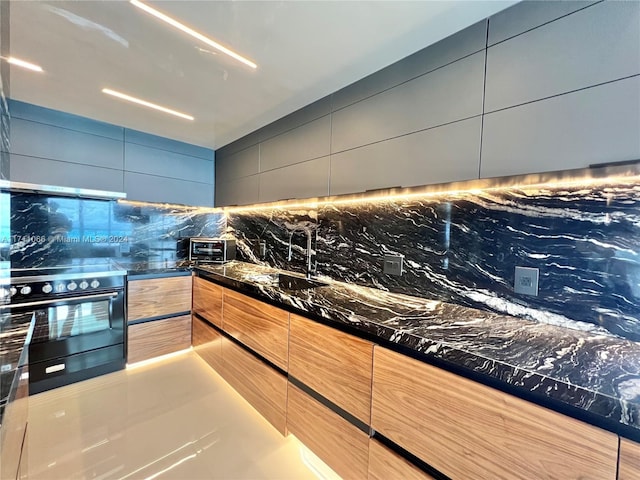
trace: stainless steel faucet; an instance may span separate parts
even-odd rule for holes
[[[292,256],[292,239],[294,234],[298,232],[302,232],[306,233],[307,237],[306,256],[307,254],[307,269],[306,276],[308,279],[311,278],[313,272],[312,259],[312,230],[308,228],[296,228],[291,231],[289,240],[288,251],[288,255],[287,260],[291,262]]]

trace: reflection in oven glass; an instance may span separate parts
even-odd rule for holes
[[[36,324],[33,335],[33,342],[39,342],[59,339],[106,330],[110,329],[109,314],[109,301],[95,301],[75,304],[62,305],[36,311]]]

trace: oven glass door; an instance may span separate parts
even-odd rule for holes
[[[98,300],[74,301],[66,304],[47,307],[35,311],[36,321],[32,339],[34,343],[56,340],[108,330],[112,328],[110,312],[111,308],[111,299]]]
[[[58,358],[124,343],[125,339],[124,291],[72,297],[32,303],[14,307],[11,311],[32,311],[35,322],[29,349],[30,362],[38,362],[54,358]]]

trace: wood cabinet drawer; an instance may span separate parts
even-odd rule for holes
[[[456,375],[380,347],[374,347],[372,425],[374,429],[453,479],[577,479],[614,479],[616,475],[617,451],[617,436],[613,434]]]
[[[291,313],[290,324],[289,365],[289,374],[368,425],[370,421],[372,364],[373,347],[372,343]]]
[[[129,321],[149,318],[176,313],[189,312],[191,308],[191,276],[186,276],[128,281],[127,304],[127,317]]]
[[[287,429],[337,473],[345,479],[366,479],[367,473],[369,436],[289,382],[288,389],[287,418]]]
[[[370,439],[369,446],[368,480],[388,480],[392,479],[413,480],[433,480],[433,477],[427,474],[396,453],[386,447],[374,439]]]
[[[214,283],[199,277],[193,277],[193,312],[198,314],[205,318],[212,323],[222,329],[222,310],[223,292],[224,288]]]
[[[627,439],[621,438],[620,441],[620,452],[619,465],[618,480],[635,480],[640,479],[640,444]]]
[[[227,338],[222,337],[222,354],[223,364],[221,374],[229,384],[283,435],[286,435],[286,412],[287,378]]]
[[[287,370],[288,358],[289,313],[281,309],[230,290],[224,289],[223,296],[224,312],[223,328],[226,332],[285,371]]]
[[[133,363],[188,348],[191,344],[191,315],[185,315],[161,320],[137,324],[128,326],[128,350],[127,359],[128,363]]]
[[[192,316],[192,344],[195,352],[215,370],[220,372],[222,365],[222,353],[221,349],[222,335],[213,327],[206,322],[195,316]]]

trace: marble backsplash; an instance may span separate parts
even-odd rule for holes
[[[98,258],[111,258],[125,264],[131,262],[160,266],[173,266],[176,262],[184,259],[186,254],[179,246],[180,239],[195,236],[218,236],[224,231],[225,221],[223,214],[209,209],[116,201],[62,197],[50,195],[30,193],[3,192],[0,196],[0,204],[10,211],[9,220],[3,215],[4,221],[0,223],[3,259],[10,260],[12,268],[25,268],[66,265]]]
[[[290,232],[295,228],[309,229],[314,235],[314,262],[318,273],[339,280],[395,292],[419,296],[579,329],[601,331],[640,341],[640,185],[601,185],[591,186],[489,190],[368,203],[319,204],[317,208],[286,210],[281,208],[244,210],[227,215],[228,232],[238,239],[240,259],[301,272],[305,271],[306,235],[297,233],[292,237],[293,259],[287,260]],[[515,266],[539,268],[539,296],[513,293]],[[405,255],[405,272],[401,277],[385,275],[382,270],[382,258],[388,252]],[[260,242],[266,244],[266,255],[260,256]]]
[[[329,204],[323,203],[295,209],[269,208],[246,209],[226,215],[219,210],[128,202],[73,198],[31,193],[0,192],[0,261],[10,262],[12,269],[62,265],[94,258],[111,258],[127,263],[172,266],[187,255],[178,245],[183,237],[233,235],[238,241],[238,258],[247,261],[300,272],[306,272],[306,231],[312,232],[315,273],[346,282],[453,303],[579,329],[599,330],[635,340],[640,340],[640,185],[628,184],[558,188],[496,189],[416,198]],[[540,277],[538,297],[513,293],[515,266],[538,268]],[[382,270],[383,256],[392,252],[405,256],[405,272],[401,277],[385,275]],[[290,240],[292,247],[292,261],[287,260]]]

